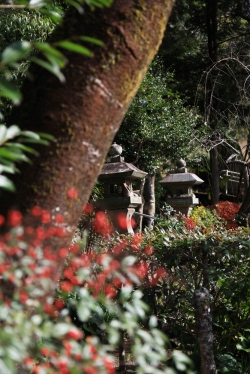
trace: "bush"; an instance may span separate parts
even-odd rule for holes
[[[148,312],[148,307],[142,299],[143,295],[139,287],[146,279],[148,262],[137,256],[141,250],[145,259],[149,254],[149,249],[142,248],[142,235],[136,235],[132,238],[115,239],[106,237],[110,223],[89,210],[84,216],[91,214],[95,223],[94,228],[102,243],[99,248],[92,249],[83,242],[79,244],[75,243],[69,248],[61,248],[56,254],[46,244],[46,238],[53,236],[64,237],[64,217],[59,214],[52,218],[49,212],[34,206],[30,212],[37,223],[37,228],[22,227],[22,214],[17,211],[9,212],[7,224],[10,230],[0,238],[0,269],[1,283],[0,311],[2,332],[0,338],[0,372],[7,374],[23,373],[50,374],[56,373],[67,374],[115,373],[114,351],[120,339],[120,332],[124,332],[135,341],[131,348],[137,364],[136,373],[170,373],[166,365],[166,337],[157,327],[157,318]],[[175,353],[173,357],[185,371],[190,362],[186,356]],[[165,275],[157,267],[151,274],[151,283],[156,284]],[[4,218],[0,215],[0,224],[4,226]],[[51,297],[55,291],[56,298]]]

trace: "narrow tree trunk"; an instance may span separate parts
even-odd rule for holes
[[[248,224],[250,212],[250,185],[245,192],[245,197],[243,201],[239,211],[236,217],[236,220],[239,225],[248,227]]]
[[[205,288],[201,288],[200,290],[195,291],[194,296],[195,309],[195,313],[197,329],[198,337],[201,359],[201,374],[216,374],[217,372],[215,363],[214,359],[213,344],[212,321],[209,304],[210,299],[210,295],[209,291]]]
[[[217,147],[214,147],[214,148],[210,150],[210,176],[211,196],[211,203],[213,204],[217,204],[219,201],[220,190],[219,189],[219,173],[218,158],[218,154]]]
[[[148,67],[160,44],[171,9],[173,5],[173,0],[156,0],[152,2],[147,0],[115,0],[110,8],[92,11],[86,6],[83,16],[71,9],[67,12],[63,25],[58,28],[52,37],[53,41],[68,39],[80,34],[95,37],[104,42],[104,47],[91,47],[94,53],[93,59],[75,53],[67,52],[68,63],[63,72],[66,78],[66,83],[62,84],[50,73],[37,66],[32,66],[30,72],[32,79],[25,82],[23,89],[24,98],[21,106],[14,110],[11,121],[23,129],[51,133],[57,140],[49,147],[39,147],[40,158],[33,158],[32,165],[21,165],[21,174],[15,177],[18,193],[14,196],[3,196],[1,203],[2,212],[14,206],[23,211],[25,224],[34,226],[34,222],[28,218],[29,209],[36,204],[50,211],[53,217],[57,211],[65,216],[66,237],[55,239],[49,243],[55,250],[70,243],[84,204],[86,204],[113,138]],[[72,187],[76,188],[79,194],[77,199],[69,199],[66,192]]]
[[[120,334],[119,351],[119,367],[118,372],[121,373],[125,373],[126,368],[125,351],[125,335],[123,330]]]
[[[218,0],[206,0],[207,20],[207,30],[208,44],[209,64],[216,62],[218,57],[217,54],[218,47],[217,38],[217,16]],[[219,202],[219,177],[218,154],[217,147],[215,147],[210,150],[210,176],[211,196],[212,204],[215,204]],[[213,119],[211,114],[209,114],[209,120],[211,128],[214,131],[217,125],[216,120]],[[209,109],[209,113],[213,109],[213,115],[216,111],[216,108],[210,108]]]
[[[136,208],[136,212],[141,213],[143,213],[144,205],[145,202],[143,194],[144,193],[145,179],[143,179],[140,183],[139,187],[140,193],[142,200],[142,204],[140,205]],[[136,221],[136,232],[140,232],[142,231],[143,217],[144,216],[135,215],[134,218]]]
[[[145,181],[144,192],[144,197],[145,201],[144,206],[144,213],[148,215],[154,216],[155,212],[155,175],[151,175],[149,174],[146,179]],[[154,223],[154,219],[144,217],[143,221],[146,228],[147,226],[149,229],[153,229]]]

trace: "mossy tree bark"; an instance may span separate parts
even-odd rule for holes
[[[52,213],[56,211],[65,215],[67,234],[65,238],[56,240],[51,244],[54,249],[69,244],[82,212],[82,206],[86,204],[112,140],[150,63],[159,47],[174,0],[156,0],[152,2],[147,0],[115,0],[110,8],[92,11],[87,8],[82,16],[72,8],[66,14],[64,24],[57,29],[52,37],[53,41],[68,39],[81,35],[96,37],[104,42],[105,48],[93,46],[94,57],[90,58],[74,53],[67,53],[68,64],[63,72],[67,80],[63,85],[50,73],[36,66],[31,66],[32,79],[25,82],[23,89],[24,98],[21,106],[13,111],[11,123],[15,123],[23,129],[51,133],[57,141],[48,147],[39,147],[40,157],[33,159],[32,165],[21,165],[21,174],[14,177],[18,192],[15,196],[3,197],[1,203],[2,212],[14,206],[23,211],[25,224],[33,225],[32,221],[27,218],[29,209],[36,204]],[[74,186],[80,194],[77,200],[67,199],[67,191]]]
[[[201,374],[217,374],[217,371],[214,358],[213,343],[212,322],[212,318],[210,312],[210,293],[206,288],[202,287],[200,290],[196,290],[194,293],[195,315],[197,328],[197,332],[200,351],[201,361]]]

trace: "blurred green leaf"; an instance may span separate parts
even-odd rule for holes
[[[0,175],[0,188],[6,189],[14,192],[15,191],[15,187],[12,181],[9,180],[6,176]]]
[[[89,57],[92,57],[93,55],[93,53],[88,49],[78,44],[70,42],[71,41],[62,41],[57,43],[56,44],[56,45],[67,50],[79,53]]]
[[[12,100],[14,104],[15,103],[16,104],[20,103],[22,96],[18,88],[14,84],[3,78],[1,78],[0,81],[0,96],[5,97]]]
[[[94,38],[86,36],[80,36],[79,39],[84,41],[92,43],[102,47],[104,46],[104,44],[101,40]]]
[[[32,61],[41,66],[53,74],[58,77],[58,78],[62,83],[65,82],[65,78],[63,74],[61,72],[59,68],[59,65],[55,64],[50,64],[50,63],[40,59],[36,57],[32,57],[31,60]]]
[[[30,42],[26,41],[18,41],[13,43],[4,50],[1,55],[1,60],[0,62],[5,65],[11,63],[15,62],[27,56],[28,54],[31,50],[32,46]]]

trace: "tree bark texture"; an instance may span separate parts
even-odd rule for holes
[[[207,24],[207,31],[208,45],[209,65],[216,62],[218,57],[217,49],[218,50],[217,34],[218,0],[206,0]],[[211,196],[212,204],[215,204],[219,202],[219,175],[218,158],[218,154],[217,147],[215,147],[210,150],[210,174]],[[211,128],[215,131],[217,124],[215,118],[214,121],[210,115]],[[217,108],[210,108],[209,110],[214,112]]]
[[[33,159],[32,165],[21,165],[21,174],[14,177],[18,193],[14,196],[3,196],[0,210],[5,211],[13,206],[19,208],[24,214],[25,224],[34,225],[32,221],[25,217],[31,206],[37,205],[50,211],[53,216],[56,211],[65,216],[67,236],[63,239],[54,239],[52,245],[55,250],[59,247],[69,245],[81,214],[83,205],[87,202],[113,138],[139,86],[148,67],[159,47],[174,0],[115,0],[110,8],[91,10],[87,6],[82,16],[72,8],[66,13],[64,24],[57,29],[52,37],[52,41],[70,39],[76,36],[91,36],[104,41],[104,47],[93,46],[94,58],[89,58],[76,53],[66,52],[68,63],[63,72],[67,80],[63,85],[49,72],[37,66],[31,66],[30,73],[32,79],[25,82],[23,89],[24,98],[20,107],[14,110],[11,121],[23,129],[52,134],[57,140],[48,147],[39,147],[40,157]],[[67,198],[67,191],[72,187],[76,188],[80,194],[76,200]]]
[[[215,147],[210,150],[210,176],[211,196],[211,203],[213,204],[217,204],[219,201],[220,190],[219,187],[219,171],[218,158],[218,154],[217,147]]]
[[[209,291],[205,288],[201,288],[200,290],[196,290],[194,294],[195,313],[197,329],[199,346],[201,358],[201,374],[216,374],[217,372],[214,358],[213,345],[212,320],[209,304],[210,299],[210,295]]]
[[[238,213],[236,217],[236,220],[239,225],[248,227],[249,225],[250,206],[250,185],[245,192],[245,197],[240,208]]]
[[[144,201],[145,199],[144,207],[143,209],[145,214],[149,215],[154,216],[155,212],[155,175],[151,175],[149,174],[145,180],[144,193]],[[154,220],[153,219],[144,217],[143,222],[144,222],[144,226],[150,228],[148,229],[153,229],[154,224]]]

